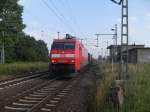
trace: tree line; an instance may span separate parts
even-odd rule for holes
[[[26,26],[23,22],[22,18],[23,6],[22,7],[19,3],[18,5],[19,0],[0,0],[0,47],[4,42],[5,48],[5,58],[6,62],[25,61],[47,61],[48,59],[48,50],[47,46],[45,42],[41,40],[36,40],[35,38],[24,33],[23,30]],[[1,51],[1,46],[0,49]]]

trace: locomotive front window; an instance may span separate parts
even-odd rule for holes
[[[75,47],[75,43],[71,42],[73,43],[69,42],[71,43],[62,42],[64,43],[60,42],[55,42],[57,43],[53,43],[52,48],[53,49],[74,49]]]
[[[53,49],[63,49],[64,45],[61,43],[53,43],[52,48]]]
[[[75,47],[75,43],[64,43],[64,49],[74,49]]]

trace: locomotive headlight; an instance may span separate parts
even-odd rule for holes
[[[57,61],[53,60],[52,59],[52,63],[55,63]]]
[[[76,60],[71,60],[72,63],[76,62],[74,61]]]

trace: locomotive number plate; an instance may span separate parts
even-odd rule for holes
[[[60,60],[57,62],[63,63],[67,61],[64,60]]]

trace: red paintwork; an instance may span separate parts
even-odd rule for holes
[[[70,49],[65,50],[53,49],[51,49],[50,54],[50,58],[49,56],[50,62],[52,65],[55,64],[74,64],[75,66],[75,71],[80,71],[81,68],[88,64],[88,52],[84,46],[83,46],[79,40],[80,39],[73,38],[71,39],[66,39],[54,40],[53,43],[58,42],[75,42],[75,49],[73,50],[68,50]],[[74,57],[65,57],[66,54],[74,54]],[[60,54],[60,56],[58,57],[52,57],[52,54]],[[74,60],[74,62],[71,62],[71,60]],[[56,62],[52,62],[52,60],[54,61]]]

